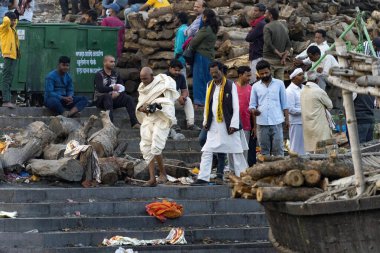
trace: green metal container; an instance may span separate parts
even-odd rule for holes
[[[15,75],[11,90],[18,93],[24,92],[33,94],[38,93],[42,94],[44,92],[45,78],[48,73],[57,67],[58,58],[64,55],[71,58],[70,73],[74,83],[75,93],[85,95],[91,97],[94,91],[94,74],[103,67],[103,56],[110,55],[116,56],[118,29],[98,26],[85,26],[71,23],[57,24],[27,24],[19,23],[16,28],[19,36],[21,57],[18,61]],[[0,60],[0,67],[3,68],[3,57]]]

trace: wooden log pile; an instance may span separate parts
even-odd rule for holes
[[[260,202],[265,201],[305,201],[313,196],[321,193],[326,190],[328,183],[332,180],[338,179],[350,176],[354,174],[353,166],[337,159],[332,158],[321,160],[313,160],[296,157],[290,158],[282,158],[278,160],[260,163],[249,168],[239,177],[230,174],[230,179],[232,191],[232,197],[236,198],[255,199]]]
[[[4,173],[27,171],[32,174],[50,180],[60,180],[68,182],[78,182],[93,181],[99,181],[104,184],[113,185],[118,181],[127,178],[133,178],[146,181],[149,177],[148,166],[143,160],[132,158],[125,154],[128,142],[118,141],[117,137],[119,130],[110,120],[108,111],[104,111],[98,115],[103,127],[89,136],[90,129],[94,127],[98,117],[93,115],[83,124],[72,118],[66,118],[61,116],[53,117],[48,125],[39,121],[33,122],[20,132],[14,135],[9,145],[0,155],[0,180],[4,180]],[[164,161],[167,168],[167,174],[174,177],[189,176],[190,172],[182,161],[168,159]]]
[[[361,10],[373,12],[368,21],[368,28],[374,27],[374,22],[378,27],[380,19],[379,11],[372,11],[380,8],[378,1],[364,1],[346,0],[332,1],[328,0],[312,1],[301,1],[297,0],[279,1],[261,0],[257,1],[241,0],[206,0],[208,6],[216,12],[221,25],[216,46],[216,59],[223,61],[233,61],[243,56],[247,58],[249,44],[245,42],[245,38],[250,28],[249,24],[252,19],[252,9],[255,2],[260,2],[269,7],[276,7],[280,9],[280,19],[288,28],[292,42],[293,54],[295,55],[303,51],[313,40],[316,29],[326,29],[330,43],[343,32],[344,28],[351,22],[356,14],[355,7],[359,6]],[[137,95],[136,91],[139,83],[138,70],[143,66],[151,66],[156,73],[161,73],[167,70],[168,63],[174,57],[173,50],[173,41],[177,27],[174,23],[174,14],[182,11],[188,13],[191,21],[196,17],[193,11],[194,1],[188,1],[172,0],[172,7],[159,9],[149,13],[146,18],[141,13],[136,13],[129,16],[130,29],[126,29],[125,37],[124,52],[118,61],[118,69],[126,83],[126,89],[128,93]],[[237,78],[236,68],[248,62],[238,60],[240,64],[233,64],[229,73],[229,78]],[[354,34],[355,29],[345,37],[357,46],[358,40]]]

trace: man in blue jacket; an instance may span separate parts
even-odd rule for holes
[[[74,96],[74,90],[73,83],[72,79],[68,73],[70,65],[70,58],[66,56],[60,56],[57,69],[50,72],[45,79],[45,89],[44,102],[45,106],[54,112],[62,115],[66,117],[71,117],[82,110],[86,107],[88,103],[88,98],[81,96]]]

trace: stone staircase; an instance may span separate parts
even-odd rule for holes
[[[268,240],[268,226],[262,207],[254,200],[230,199],[230,191],[227,185],[217,186],[194,187],[161,185],[155,188],[143,188],[120,183],[113,187],[101,186],[97,188],[85,189],[76,184],[39,182],[27,184],[0,184],[0,211],[18,211],[17,219],[0,219],[0,253],[13,253],[68,252],[73,253],[114,252],[118,247],[101,247],[102,240],[117,235],[147,239],[165,238],[172,227],[183,227],[188,245],[141,246],[123,246],[141,252],[255,252],[260,253],[275,252]],[[0,108],[1,132],[8,133],[24,127],[35,120],[41,120],[48,123],[52,115],[44,108],[18,108],[14,110]],[[188,139],[179,141],[169,140],[164,151],[164,157],[183,160],[190,163],[200,161],[200,149],[197,138],[198,131],[181,130]],[[144,205],[164,198],[175,201],[184,206],[184,216],[162,223],[155,218],[147,215]],[[115,112],[115,124],[122,129],[118,139],[128,141],[127,153],[139,158],[139,131],[130,128],[125,111],[120,109]],[[97,108],[86,108],[77,120],[84,121],[89,115],[98,113]],[[186,124],[183,111],[177,110],[179,125],[184,128]],[[196,124],[201,125],[201,111],[196,111]],[[95,128],[100,127],[99,121]]]

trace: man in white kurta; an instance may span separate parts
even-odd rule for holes
[[[210,73],[213,79],[209,84],[207,91],[203,125],[207,132],[207,139],[205,144],[202,149],[202,154],[200,168],[200,172],[197,180],[193,185],[202,185],[206,184],[210,181],[210,177],[212,166],[212,161],[213,153],[223,153],[232,154],[232,158],[234,162],[234,166],[235,174],[239,177],[241,172],[247,168],[248,166],[243,154],[243,149],[239,131],[239,104],[237,90],[235,85],[223,75],[223,71],[224,65],[219,62],[215,62],[210,65]]]
[[[304,73],[301,68],[297,68],[291,73],[290,78],[292,82],[286,89],[287,101],[289,116],[290,128],[289,132],[290,142],[290,150],[299,154],[300,155],[304,155],[305,153],[304,149],[303,132],[302,120],[301,113],[301,109],[300,94],[303,87],[304,77]]]
[[[178,98],[179,94],[177,90],[175,81],[170,77],[164,74],[153,76],[153,70],[145,66],[140,73],[140,78],[142,82],[138,89],[139,94],[138,103],[136,111],[136,116],[141,125],[140,132],[141,138],[140,145],[140,149],[144,159],[149,165],[150,180],[143,186],[156,186],[154,158],[156,160],[160,171],[159,183],[163,183],[167,181],[166,174],[163,164],[162,152],[165,147],[169,132],[173,124],[176,124],[175,110],[174,103]],[[150,113],[148,107],[154,104],[161,105],[162,109],[158,109]]]
[[[308,81],[305,85],[301,92],[301,111],[303,126],[304,143],[306,152],[315,152],[317,142],[323,140],[330,139],[332,135],[328,120],[326,114],[326,109],[330,110],[333,107],[332,102],[325,91],[320,88],[317,84],[311,81]],[[316,80],[316,74],[308,74],[308,80],[312,80]]]

